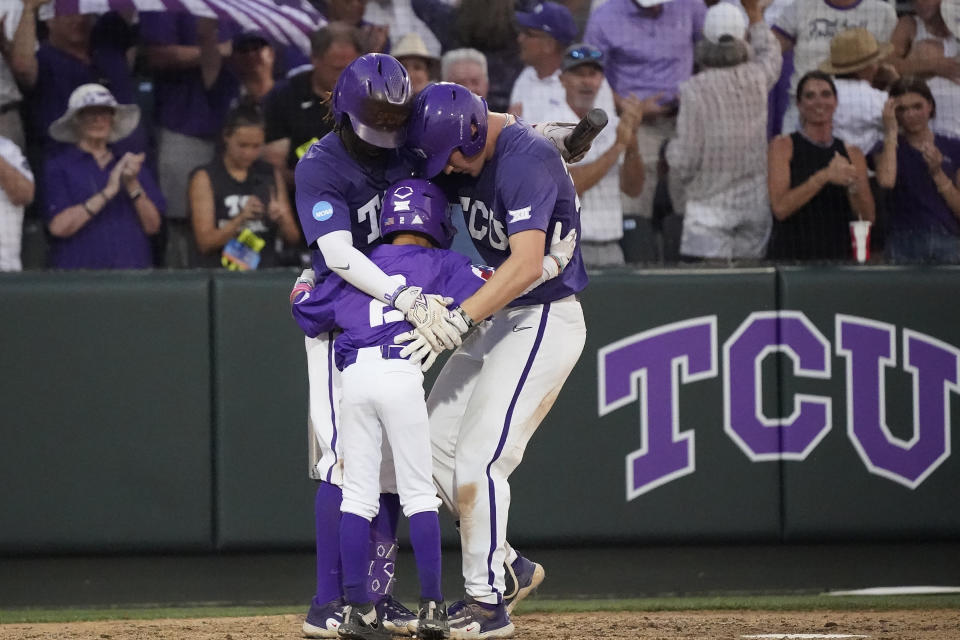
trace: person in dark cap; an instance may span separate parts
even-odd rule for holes
[[[273,72],[276,59],[276,53],[270,41],[258,32],[246,32],[236,35],[233,39],[232,54],[230,60],[231,67],[241,83],[239,101],[260,105],[268,93],[273,89],[275,84]]]
[[[577,35],[577,28],[572,15],[566,7],[555,2],[548,1],[536,4],[530,12],[516,12],[516,22],[519,28],[518,40],[521,61],[526,65],[514,83],[511,91],[509,112],[529,120],[532,114],[540,114],[548,103],[559,104],[563,103],[563,89],[560,85],[559,76],[564,49],[574,41]]]

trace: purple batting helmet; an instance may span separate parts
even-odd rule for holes
[[[429,85],[416,98],[408,127],[407,145],[424,160],[423,173],[425,178],[430,179],[442,171],[447,164],[450,154],[459,149],[467,158],[476,155],[485,148],[487,133],[487,105],[485,100],[462,86],[454,83],[440,82]]]
[[[380,230],[383,237],[396,232],[403,231],[422,233],[432,239],[436,246],[443,249],[449,249],[456,231],[449,219],[447,211],[447,197],[440,188],[427,180],[410,178],[397,182],[386,191],[383,201],[380,220]]]
[[[346,67],[339,77],[333,91],[332,102],[332,111],[335,123],[341,124],[344,114],[348,117],[355,133],[361,140],[381,148],[397,148],[403,144],[406,134],[406,127],[410,112],[411,88],[409,77],[406,70],[398,60],[386,54],[370,53],[357,58]]]

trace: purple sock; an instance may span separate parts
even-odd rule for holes
[[[342,499],[342,490],[335,485],[322,481],[318,488],[315,499],[316,549],[317,557],[317,588],[314,601],[318,606],[340,597],[341,589],[340,549],[339,538],[340,506]]]
[[[383,493],[380,496],[380,505],[378,515],[371,521],[368,558],[371,564],[369,573],[368,588],[370,599],[375,602],[392,593],[397,549],[396,533],[400,510],[399,496],[397,494]]]
[[[355,514],[343,513],[340,524],[340,545],[342,561],[344,589],[348,602],[352,604],[361,604],[371,601],[367,589],[367,583],[369,542],[371,527],[370,522],[364,518]]]
[[[440,529],[437,511],[428,511],[415,514],[410,518],[410,533],[411,541],[414,551],[421,591],[421,598],[438,601],[443,601],[441,582],[441,560]]]

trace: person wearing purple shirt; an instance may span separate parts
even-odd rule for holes
[[[657,112],[646,114],[637,134],[641,157],[648,168],[657,166],[660,150],[665,141],[675,137],[679,86],[692,76],[694,64],[694,45],[701,36],[706,10],[704,0],[609,0],[590,14],[583,38],[584,42],[595,46],[604,52],[606,77],[614,92],[614,98],[619,110],[620,102],[631,97],[641,100],[656,96],[661,108]],[[649,233],[655,195],[658,181],[647,179],[638,197],[621,196],[625,218],[634,218],[640,235]],[[683,188],[680,179],[668,175],[668,186],[675,210],[683,211]],[[639,239],[646,243],[652,239]]]
[[[458,331],[442,319],[447,310],[439,296],[427,294],[415,282],[400,286],[366,256],[381,239],[377,219],[384,189],[393,181],[410,175],[414,166],[400,148],[405,138],[410,104],[410,80],[405,70],[396,59],[384,54],[367,54],[352,61],[338,78],[332,97],[334,131],[310,147],[295,169],[297,213],[313,256],[314,269],[304,271],[291,292],[294,317],[304,331],[310,389],[311,477],[321,481],[315,503],[317,533],[318,587],[303,627],[306,637],[325,637],[339,625],[338,540],[336,530],[341,497],[342,473],[339,449],[339,374],[332,364],[332,340],[336,329],[335,300],[318,294],[303,296],[315,283],[323,283],[333,272],[365,293],[403,313],[407,320],[429,335],[429,347],[459,339]],[[372,543],[394,544],[396,522],[394,513],[398,507],[394,496],[381,506],[382,528],[374,522]],[[409,611],[401,610],[388,595],[377,607],[386,628],[405,628]],[[554,261],[541,251],[537,261]],[[427,367],[434,359],[423,353]]]
[[[232,33],[230,26],[212,19],[198,18],[186,12],[148,12],[141,15],[140,34],[149,68],[154,72],[155,116],[157,126],[158,170],[161,187],[168,200],[165,264],[169,267],[182,268],[194,265],[198,256],[189,222],[187,196],[190,172],[197,166],[210,162],[214,158],[216,140],[232,101],[239,93],[239,81],[222,63],[230,53]]]
[[[336,330],[336,296],[322,285],[335,274],[362,292],[405,313],[412,307],[426,312],[443,306],[414,287],[403,289],[366,256],[381,241],[378,219],[383,193],[392,182],[411,176],[412,166],[398,150],[404,139],[410,99],[410,82],[405,69],[394,58],[381,54],[368,54],[353,60],[341,73],[333,89],[331,105],[335,129],[309,148],[295,168],[296,209],[307,244],[311,249],[313,269],[304,271],[291,293],[292,315],[304,332],[309,383],[310,476],[319,482],[315,502],[317,588],[302,628],[305,637],[333,637],[343,620],[340,577],[339,528],[343,478],[340,405],[341,383],[339,372],[333,365],[333,341]],[[381,557],[367,554],[374,561],[369,574],[381,586],[371,594],[384,628],[401,633],[417,617],[390,596],[393,556]],[[371,524],[370,546],[396,549],[396,529],[400,503],[395,494],[383,492],[377,517]]]
[[[51,125],[49,133],[54,140],[73,144],[56,148],[49,153],[45,168],[43,212],[51,237],[50,267],[65,269],[142,269],[153,266],[149,237],[160,229],[164,199],[144,162],[144,154],[115,152],[111,144],[132,132],[140,118],[137,105],[119,105],[107,89],[101,85],[89,84],[77,88],[70,97],[67,113]]]
[[[110,12],[98,18],[92,15],[57,15],[46,21],[49,35],[47,40],[37,46],[36,9],[42,3],[37,0],[27,0],[13,43],[15,52],[13,70],[21,84],[28,92],[30,133],[32,141],[48,146],[54,143],[46,134],[50,124],[65,113],[71,92],[81,85],[94,83],[106,86],[120,103],[131,104],[136,102],[136,87],[127,54],[134,44],[132,28],[118,13]],[[145,152],[148,147],[146,127],[140,122],[136,129],[116,146],[120,149],[135,152]]]
[[[960,263],[960,145],[960,140],[934,133],[930,127],[930,121],[936,114],[935,100],[927,84],[921,79],[909,77],[897,81],[890,89],[890,96],[883,110],[884,140],[875,147],[872,156],[876,166],[876,177],[880,186],[893,190],[894,209],[887,238],[887,253],[892,262],[911,263],[922,262],[945,263]]]
[[[413,330],[402,314],[333,275],[321,287],[336,290],[336,322],[343,330],[335,341],[336,365],[342,372],[342,393],[344,475],[340,540],[345,592],[349,608],[339,632],[341,637],[365,639],[368,628],[380,626],[366,587],[369,558],[370,523],[379,510],[378,494],[384,478],[398,490],[405,515],[410,519],[410,531],[421,587],[417,637],[441,639],[450,635],[441,583],[439,501],[432,479],[429,422],[423,391],[423,375],[418,362],[400,357],[401,347],[392,343],[396,335]],[[415,282],[448,296],[458,303],[483,285],[482,271],[473,269],[468,258],[449,249],[454,231],[448,217],[445,195],[438,187],[424,180],[408,179],[391,186],[384,195],[380,226],[381,235],[391,244],[379,244],[370,254],[370,259],[398,283]],[[385,434],[391,454],[386,459],[380,456]]]
[[[505,541],[510,500],[509,477],[522,458],[525,446],[550,407],[577,361],[584,346],[586,331],[581,306],[576,296],[588,283],[576,237],[579,227],[579,199],[565,166],[553,145],[511,115],[488,112],[485,101],[458,84],[438,83],[428,86],[415,100],[406,145],[422,158],[421,175],[428,179],[434,178],[460,208],[477,250],[497,272],[475,293],[448,311],[444,319],[466,338],[445,364],[428,398],[434,457],[434,478],[445,504],[460,522],[466,599],[450,606],[451,635],[477,634],[481,637],[510,637],[514,630],[508,611],[512,606],[506,586],[507,567],[518,584],[540,584],[543,568],[518,555]],[[569,259],[553,254],[546,240],[552,232],[554,239],[565,233],[573,244]]]

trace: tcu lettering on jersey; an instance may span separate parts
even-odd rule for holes
[[[366,236],[366,244],[369,245],[373,243],[380,237],[379,222],[379,214],[381,207],[381,194],[377,193],[366,203],[357,209],[356,213],[359,230],[363,230],[365,225],[370,226]]]
[[[486,243],[493,248],[502,251],[508,250],[508,242],[506,230],[502,221],[495,218],[485,203],[479,200],[472,200],[465,196],[460,196],[460,206],[463,212],[467,212],[469,216],[467,223],[467,227],[472,238]]]

